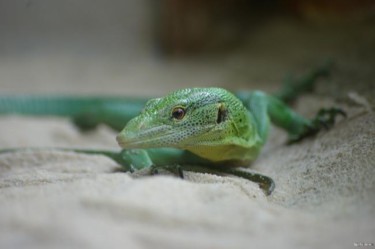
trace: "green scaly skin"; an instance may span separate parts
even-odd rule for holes
[[[91,129],[99,123],[105,123],[116,130],[128,123],[116,138],[123,150],[119,152],[73,149],[68,151],[92,154],[100,154],[111,158],[123,166],[125,171],[132,171],[147,168],[154,172],[161,168],[176,172],[182,176],[182,170],[188,170],[198,172],[209,172],[219,174],[230,174],[242,177],[258,183],[267,195],[273,191],[275,185],[271,178],[255,173],[234,168],[240,166],[247,167],[256,158],[267,139],[269,126],[271,122],[287,131],[291,141],[297,141],[307,136],[315,134],[323,127],[332,126],[337,114],[345,114],[340,110],[335,108],[320,111],[315,119],[311,120],[304,118],[293,111],[277,98],[266,94],[260,91],[242,91],[236,96],[226,90],[219,88],[189,88],[173,92],[162,98],[149,100],[143,108],[146,99],[60,97],[32,97],[28,96],[10,97],[0,97],[0,114],[17,113],[36,115],[56,115],[72,117],[82,129]],[[283,96],[290,99],[294,95],[301,93],[303,88],[310,88],[314,79],[325,74],[325,70],[321,68],[303,79],[297,84],[291,85],[299,91],[284,91]],[[18,151],[19,149],[2,150],[2,152]]]

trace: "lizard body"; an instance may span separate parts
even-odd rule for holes
[[[127,124],[117,137],[118,144],[124,149],[119,152],[77,149],[72,151],[91,154],[101,154],[111,158],[123,166],[125,171],[132,171],[144,168],[165,168],[172,171],[178,165],[177,169],[190,170],[200,172],[224,173],[239,176],[257,182],[269,195],[275,186],[271,178],[259,174],[232,168],[239,166],[248,167],[251,161],[255,160],[267,139],[270,122],[286,130],[291,140],[296,141],[306,136],[317,133],[322,127],[333,125],[336,114],[345,114],[340,110],[335,108],[320,111],[315,119],[307,119],[296,113],[278,98],[259,91],[242,91],[235,95],[222,88],[189,88],[175,91],[161,98],[151,99],[146,104],[146,99],[132,99],[101,97],[64,97],[0,96],[0,114],[17,113],[35,115],[56,115],[72,117],[77,125],[84,129],[91,129],[99,123],[105,123],[118,130]],[[277,95],[290,101],[305,88],[309,88],[316,77],[326,74],[325,70],[319,69],[297,85],[296,91],[289,87],[283,94]],[[1,151],[6,152],[19,151],[10,149]]]

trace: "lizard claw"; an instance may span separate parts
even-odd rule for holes
[[[159,171],[157,166],[153,165],[150,167],[150,175],[155,175],[159,174]]]
[[[332,127],[334,125],[336,117],[339,115],[346,117],[346,113],[341,109],[332,107],[334,108],[324,109],[324,108],[318,111],[317,115],[316,116],[312,121],[312,129],[318,131],[322,128],[328,129]]]

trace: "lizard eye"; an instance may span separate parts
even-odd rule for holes
[[[175,119],[179,120],[183,119],[183,116],[184,118],[186,112],[184,108],[182,107],[175,107],[174,109],[173,107],[172,113],[172,117]]]

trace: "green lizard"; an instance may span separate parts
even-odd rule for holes
[[[242,177],[257,182],[265,190],[266,194],[270,194],[275,186],[271,178],[255,173],[235,168],[239,166],[246,167],[256,158],[267,139],[269,126],[271,122],[287,131],[291,141],[297,141],[302,138],[316,133],[323,127],[332,126],[337,114],[345,114],[340,110],[334,108],[320,111],[315,119],[309,120],[297,114],[278,98],[259,91],[243,91],[235,95],[222,88],[189,88],[173,92],[162,98],[158,98],[147,101],[142,111],[140,111],[145,99],[98,98],[62,97],[58,98],[24,97],[0,97],[0,113],[7,113],[14,112],[32,114],[50,114],[74,116],[76,124],[85,130],[94,127],[101,121],[116,129],[127,124],[117,137],[118,144],[124,149],[119,152],[87,150],[79,149],[72,151],[84,153],[101,154],[110,157],[124,167],[125,172],[148,168],[155,172],[160,168],[175,171],[182,176],[182,170],[230,174]],[[323,72],[312,74],[297,85],[311,86],[312,79],[319,77]],[[291,95],[297,95],[291,90],[299,88],[294,87],[286,94],[289,100]],[[2,152],[16,151],[13,148]]]

